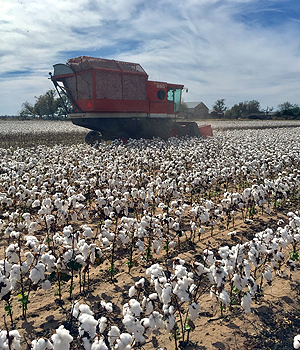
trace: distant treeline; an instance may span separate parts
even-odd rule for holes
[[[229,109],[226,107],[224,98],[221,99],[217,100],[213,106],[213,110],[209,113],[209,117],[213,119],[257,119],[261,120],[272,119],[288,119],[286,120],[300,119],[300,108],[297,104],[293,104],[288,101],[278,105],[278,109],[274,112],[274,107],[268,107],[265,109],[261,109],[260,102],[256,100],[240,102]],[[44,94],[37,97],[34,105],[26,101],[22,105],[21,111],[16,116],[1,115],[0,119],[17,119],[21,120],[36,119],[44,119],[61,120],[66,119],[67,113],[72,111],[72,106],[66,96],[62,96],[63,100],[57,97],[56,91],[54,89],[50,89]],[[190,112],[186,104],[182,102],[178,115],[188,117]]]

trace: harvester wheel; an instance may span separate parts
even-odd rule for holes
[[[96,131],[90,131],[85,137],[85,142],[90,145],[92,145],[96,143],[96,142],[100,142],[101,141],[101,137],[99,133]]]
[[[169,138],[174,137],[178,138],[179,136],[179,132],[177,128],[175,127],[174,127],[170,129],[169,134]]]

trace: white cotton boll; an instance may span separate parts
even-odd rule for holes
[[[146,279],[142,278],[140,280],[135,283],[135,286],[138,288],[143,288],[144,286],[145,280]]]
[[[138,301],[134,299],[130,299],[129,302],[129,306],[132,313],[136,316],[140,316],[140,314],[142,311],[142,309],[139,302]]]
[[[79,305],[78,301],[74,301],[73,305],[72,306],[72,316],[76,318],[78,318],[80,311],[79,309]]]
[[[70,334],[68,330],[65,329],[63,325],[62,325],[57,329],[56,330],[56,334],[53,334],[51,338],[53,343],[53,349],[56,350],[69,350],[70,348],[70,343],[72,342],[73,338]]]
[[[120,331],[118,327],[114,326],[113,325],[108,333],[108,340],[111,347],[113,346],[116,341],[119,337],[120,335]]]
[[[153,312],[149,317],[149,323],[152,329],[159,329],[163,327],[164,327],[163,318],[163,317],[159,312],[155,311],[153,311]]]
[[[91,238],[93,237],[93,232],[91,228],[85,225],[82,225],[81,227],[83,231],[83,235],[86,237]]]
[[[234,286],[239,290],[241,290],[247,285],[248,281],[248,279],[244,277],[240,277],[237,273],[235,273],[232,279],[233,283],[234,281]]]
[[[86,337],[83,337],[82,340],[84,349],[87,350],[91,350],[91,344],[90,340]]]
[[[245,312],[246,313],[250,313],[251,311],[251,305],[252,299],[250,293],[246,292],[248,293],[245,293],[243,297],[241,302],[241,306],[242,306]]]
[[[115,349],[120,350],[129,350],[131,349],[132,337],[129,333],[122,333],[119,338],[118,338],[116,342]]]
[[[193,284],[191,284],[189,288],[189,293],[193,295],[194,295],[197,290],[197,285]]]
[[[93,313],[90,308],[87,304],[81,304],[79,307],[79,309],[80,313],[85,314],[93,315]]]
[[[10,272],[9,281],[11,285],[11,288],[14,289],[17,282],[19,282],[21,278],[21,274],[20,265],[15,264],[11,267]],[[1,277],[0,279],[1,281]]]
[[[293,345],[295,349],[300,349],[300,334],[299,334],[295,336],[294,339]]]
[[[107,311],[111,313],[113,310],[113,306],[111,302],[107,302],[107,304],[105,301],[101,301],[101,307],[105,308]]]
[[[7,350],[11,349],[12,350],[16,350],[20,349],[21,345],[20,344],[21,337],[18,331],[17,330],[13,330],[9,331],[10,345],[8,343],[7,331],[4,331],[0,330],[0,349]]]
[[[220,300],[225,306],[231,302],[231,300],[226,290],[224,288],[221,292],[220,294],[219,292],[219,298]]]
[[[81,324],[80,325],[79,330],[79,334],[82,335],[86,332],[89,334],[90,338],[94,338],[94,337],[96,333],[96,326],[98,325],[98,321],[96,321],[92,315],[84,313],[83,313],[79,315],[78,319]]]
[[[171,248],[171,249],[175,247],[176,247],[177,243],[174,241],[170,241],[169,244],[169,248]]]
[[[133,331],[133,335],[135,342],[140,343],[144,343],[145,341],[145,336],[144,338],[143,334],[145,330],[143,326],[139,323],[140,324],[137,324]]]
[[[130,287],[130,288],[128,293],[130,298],[131,298],[136,294],[136,290],[135,286],[134,286]]]
[[[198,262],[194,262],[193,265],[194,270],[196,271],[197,275],[202,276],[200,275],[208,273],[211,271],[202,264]]]
[[[189,305],[189,317],[191,321],[192,321],[196,320],[199,316],[200,309],[200,305],[197,303],[193,302],[193,303]]]
[[[174,327],[175,325],[175,318],[173,314],[172,314],[168,316],[165,322],[165,327],[167,332],[170,333]]]
[[[108,247],[110,244],[110,242],[107,237],[103,237],[102,239],[102,243],[103,247]]]
[[[215,260],[213,252],[207,249],[206,248],[203,252],[203,257],[204,261],[207,261],[208,263],[208,265],[212,265],[213,264]]]
[[[228,256],[230,252],[230,250],[228,246],[224,246],[226,247],[220,247],[218,251],[218,252],[222,259],[225,259],[223,260],[227,259]]]
[[[42,338],[41,338],[37,340],[33,340],[31,344],[31,350],[40,350],[53,349],[53,346],[49,340],[45,340]]]
[[[300,234],[299,233],[294,235],[294,239],[297,243],[298,242],[300,241]]]
[[[37,284],[40,280],[44,280],[45,278],[44,274],[45,270],[45,265],[41,263],[39,263],[30,271],[29,278],[32,280],[33,284]]]
[[[105,343],[104,339],[103,337],[99,338],[101,339],[95,338],[91,346],[91,350],[109,350]]]
[[[178,278],[182,278],[182,277],[187,275],[187,271],[186,267],[185,267],[181,265],[176,265],[175,270],[174,272],[176,277]]]
[[[46,290],[51,289],[51,282],[48,280],[46,280],[42,282],[42,286],[43,290]]]
[[[172,288],[170,284],[168,283],[167,282],[162,290],[161,297],[162,302],[163,302],[164,305],[165,303],[165,305],[170,303],[171,301],[171,296]]]
[[[154,308],[152,300],[151,301],[148,297],[146,300],[146,306],[145,304],[146,309],[145,313],[148,315],[151,314]]]
[[[267,265],[266,264],[265,269],[263,275],[264,279],[268,282],[270,282],[272,279],[272,273],[271,266]]]
[[[158,296],[157,293],[151,293],[148,297],[150,298],[148,299],[155,300],[159,297]]]
[[[141,325],[144,327],[145,331],[145,332],[148,336],[151,335],[152,332],[154,328],[152,328],[150,322],[149,318],[143,318],[141,321]]]
[[[98,321],[100,332],[101,333],[103,333],[107,326],[107,318],[105,317],[101,317]]]

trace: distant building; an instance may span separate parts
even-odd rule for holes
[[[185,102],[186,105],[188,110],[188,114],[189,118],[194,119],[208,119],[209,115],[209,108],[202,102]]]

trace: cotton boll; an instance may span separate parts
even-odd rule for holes
[[[225,306],[231,302],[231,300],[226,290],[224,288],[221,292],[220,294],[219,292],[219,299]]]
[[[44,280],[45,278],[44,274],[45,270],[45,265],[41,263],[39,263],[30,271],[29,278],[32,280],[33,284],[37,284],[40,280]]]
[[[269,282],[272,280],[272,273],[271,266],[267,265],[266,264],[264,271],[263,276],[266,281]]]
[[[95,338],[91,346],[91,350],[109,350],[105,343],[104,338],[102,337],[100,338]]]
[[[129,350],[131,349],[132,337],[130,334],[126,333],[122,333],[119,338],[118,338],[116,342],[115,349],[120,350]]]
[[[175,318],[173,314],[172,314],[168,316],[165,322],[166,331],[170,334],[175,325]]]
[[[11,267],[10,272],[9,281],[11,285],[11,288],[14,289],[17,282],[19,282],[21,278],[21,272],[20,265],[15,264]],[[0,280],[1,282],[1,278],[0,276]]]
[[[70,343],[72,342],[73,338],[70,334],[68,330],[65,329],[63,325],[62,325],[57,329],[56,330],[56,334],[53,334],[51,338],[53,342],[53,349],[56,350],[69,350],[70,348]]]
[[[113,325],[108,333],[108,340],[111,347],[113,346],[116,341],[119,337],[120,335],[120,331],[118,327],[114,326]]]
[[[211,271],[202,264],[198,262],[194,262],[192,265],[197,274],[197,275],[201,276],[202,274],[206,274],[210,272]]]
[[[171,294],[172,288],[170,284],[168,283],[167,282],[162,290],[161,297],[161,298],[162,301],[164,305],[165,303],[165,305],[170,303],[171,301]]]
[[[140,280],[135,283],[135,286],[140,289],[142,289],[144,286],[145,280],[146,279],[142,278]]]
[[[53,346],[49,340],[45,340],[42,338],[41,338],[37,340],[33,340],[31,344],[31,350],[40,350],[53,349]]]
[[[93,237],[93,232],[91,228],[86,225],[82,225],[81,227],[83,231],[83,235],[86,237],[91,238]]]
[[[245,293],[243,297],[241,302],[241,306],[242,306],[245,312],[246,313],[250,313],[251,311],[251,305],[252,299],[250,293],[246,292],[248,293]]]
[[[48,280],[46,280],[42,282],[42,286],[43,290],[46,290],[51,289],[51,282]]]
[[[197,303],[193,302],[193,303],[189,305],[189,317],[191,321],[192,321],[196,320],[199,316],[200,309],[200,305]]]
[[[113,306],[111,302],[107,302],[107,304],[105,301],[101,301],[101,307],[105,308],[107,311],[111,313],[113,310]]]
[[[142,311],[142,309],[139,302],[138,301],[134,299],[130,299],[129,302],[129,306],[132,313],[136,316],[140,316],[140,314]]]
[[[130,288],[128,293],[130,298],[131,298],[136,294],[136,290],[135,286],[134,286],[130,287]]]
[[[72,316],[76,318],[78,318],[80,311],[79,309],[79,305],[78,301],[74,301],[73,305],[72,306]]]
[[[79,310],[81,314],[84,314],[93,315],[93,313],[90,308],[87,304],[82,304],[79,306]]]
[[[294,339],[293,345],[295,349],[300,349],[300,334],[299,334],[295,336]]]
[[[83,337],[82,340],[83,346],[85,350],[91,350],[91,345],[92,345],[89,338],[85,337]]]
[[[81,336],[85,333],[84,332],[88,333],[91,339],[93,339],[96,333],[96,327],[98,324],[98,323],[91,314],[83,313],[79,315],[78,320],[80,322],[79,333]]]
[[[0,330],[0,349],[7,350],[11,349],[12,350],[16,350],[20,349],[21,345],[20,344],[20,340],[21,338],[19,332],[16,330],[12,330],[8,332],[10,340],[10,346],[8,343],[9,339],[8,341],[7,331]]]
[[[98,321],[100,333],[103,333],[107,326],[107,318],[105,317],[101,317]]]
[[[141,325],[144,327],[145,331],[145,332],[148,336],[151,335],[152,331],[153,331],[154,327],[152,329],[149,318],[143,318],[141,321]]]

